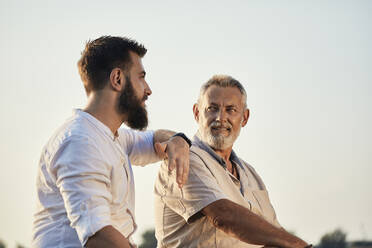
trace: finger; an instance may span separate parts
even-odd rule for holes
[[[178,160],[177,168],[177,172],[176,174],[177,178],[176,179],[178,184],[180,188],[185,184],[187,180],[186,175],[188,175],[187,171],[188,169],[186,165],[186,162],[184,158]]]
[[[163,159],[167,157],[166,151],[167,149],[167,144],[163,143],[161,143],[157,142],[156,144],[155,142],[154,148],[155,146],[155,150],[159,158]]]
[[[183,161],[179,159],[178,161],[177,159],[177,166],[176,164],[177,168],[176,166],[177,169],[176,174],[177,182],[179,187],[182,188],[182,187],[184,183],[183,175],[184,169],[184,165]]]
[[[185,171],[187,168],[186,169],[184,161],[180,167],[180,174],[182,170],[182,174],[179,175],[179,179],[178,182],[179,188],[180,188],[184,187],[182,186],[186,184],[187,178],[185,178]]]
[[[182,179],[183,185],[186,184],[188,178],[189,170],[189,156],[187,156],[184,162],[183,168],[183,172]]]
[[[168,161],[168,169],[169,171],[173,171],[176,166],[176,163],[174,159],[172,158],[171,157]]]

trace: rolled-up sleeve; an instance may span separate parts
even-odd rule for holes
[[[216,180],[200,158],[193,153],[190,153],[190,163],[188,179],[186,184],[180,189],[176,181],[176,173],[173,171],[169,173],[166,165],[163,163],[160,170],[159,176],[163,178],[156,183],[163,182],[165,185],[156,185],[156,187],[165,189],[165,193],[162,198],[166,205],[185,219],[188,223],[192,221],[191,217],[192,217],[199,212],[205,207],[214,202],[220,199],[226,199],[227,197],[222,191]]]
[[[109,204],[112,198],[110,191],[110,178],[111,168],[109,164],[103,160],[99,150],[93,141],[86,137],[70,137],[60,148],[54,158],[52,169],[56,178],[56,184],[61,193],[70,223],[77,233],[83,247],[89,238],[104,227],[111,224],[111,217]]]
[[[133,165],[139,165],[143,166],[152,163],[154,163],[160,160],[156,153],[154,149],[154,145],[153,141],[154,137],[154,131],[136,131],[128,129],[119,129],[119,135],[124,151],[126,151],[128,155],[129,159]]]

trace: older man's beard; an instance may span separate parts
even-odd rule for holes
[[[126,84],[119,98],[118,107],[120,113],[127,115],[127,119],[125,122],[130,128],[141,130],[145,129],[148,125],[148,121],[147,112],[146,108],[142,106],[142,102],[144,102],[147,98],[147,94],[141,99],[138,98],[135,93],[133,87],[130,77],[126,77]]]
[[[239,135],[240,131],[240,128],[235,134],[231,133],[232,127],[232,125],[228,123],[223,124],[217,121],[213,121],[208,128],[200,128],[199,131],[201,135],[203,141],[205,142],[211,147],[217,150],[224,150],[229,148],[233,146],[233,144]],[[212,131],[213,128],[229,128],[230,130],[230,134],[226,137],[222,134],[213,134]]]

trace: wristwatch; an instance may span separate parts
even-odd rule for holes
[[[171,137],[175,137],[178,136],[182,138],[188,143],[189,147],[191,147],[192,143],[191,141],[184,133],[180,132],[175,134]]]

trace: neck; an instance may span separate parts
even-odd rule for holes
[[[232,150],[232,147],[222,150],[212,148],[215,152],[218,155],[227,162],[229,161]]]
[[[126,118],[122,115],[118,114],[116,107],[116,98],[108,95],[103,90],[96,92],[91,92],[88,97],[88,102],[83,111],[84,111],[90,114],[100,121],[108,127],[109,127],[113,134],[116,134],[118,129]]]

